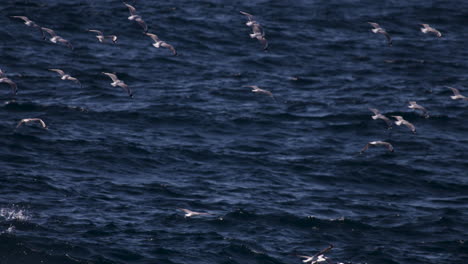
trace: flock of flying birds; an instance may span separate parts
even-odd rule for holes
[[[394,148],[391,143],[383,141],[372,141],[367,143],[364,147],[360,152],[361,154],[366,151],[369,147],[376,146],[383,146],[387,148],[389,152],[394,152]],[[367,22],[374,28],[370,30],[376,34],[382,34],[386,37],[388,45],[392,47],[392,39],[390,35],[378,24],[373,22]],[[374,108],[370,108],[368,109],[375,114],[372,117],[373,120],[381,119],[385,121],[389,130],[392,128],[393,122],[387,117],[385,115],[381,114],[379,110]],[[401,116],[390,116],[396,119],[393,123],[398,126],[404,125],[410,129],[412,133],[416,134],[416,128],[413,124],[406,120]],[[439,38],[443,37],[442,36],[441,32],[427,24],[421,24],[422,28],[420,28],[420,31],[425,34],[429,33],[433,34]],[[409,101],[408,108],[421,111],[424,118],[429,118],[429,114],[425,107],[420,105],[415,101]],[[468,98],[460,94],[459,90],[455,88],[451,87],[447,87],[452,91],[454,95],[450,99],[457,100],[459,99],[464,100],[468,100]]]
[[[128,20],[137,22],[143,28],[143,33],[154,41],[153,46],[157,48],[163,47],[169,49],[173,55],[177,55],[176,49],[171,45],[164,41],[160,40],[156,34],[148,33],[148,26],[132,5],[122,2],[128,9],[130,13]],[[46,39],[46,32],[50,36],[49,41],[53,43],[66,45],[68,48],[73,49],[72,44],[67,40],[56,34],[54,30],[40,26],[25,16],[11,16],[14,18],[23,20],[25,25],[38,29],[43,39]],[[265,33],[261,25],[255,20],[254,16],[246,12],[240,11],[241,14],[246,16],[248,20],[245,24],[253,30],[249,37],[258,40],[262,46],[263,50],[268,50],[268,42],[265,37]],[[416,133],[416,127],[401,116],[390,116],[396,119],[396,121],[392,121],[377,109],[373,108],[368,109],[375,114],[371,116],[373,120],[382,119],[386,124],[388,129],[391,129],[393,124],[406,126],[412,133]],[[297,256],[304,259],[303,262],[312,264],[324,262],[331,263],[329,259],[324,254],[332,249],[333,244],[312,256],[294,254]],[[127,92],[128,96],[133,97],[132,91],[124,81],[120,80],[115,73],[101,72],[112,80],[111,85],[115,87],[119,86]],[[388,45],[392,46],[392,38],[379,24],[372,22],[367,22],[374,28],[370,30],[376,34],[381,34],[386,37]],[[88,31],[96,34],[97,40],[102,43],[109,39],[115,44],[118,38],[116,35],[104,35],[101,31],[94,29],[89,29]],[[379,141],[371,141],[359,152],[362,153],[372,146],[384,146],[391,152],[395,151],[393,147],[389,142]],[[5,83],[11,86],[13,96],[17,93],[17,84],[7,77],[4,72],[0,69],[0,83]],[[71,81],[81,85],[79,80],[60,69],[48,69],[55,72],[60,76],[61,80]],[[27,123],[34,122],[38,122],[43,129],[49,129],[41,118],[26,118],[20,120],[15,130]],[[420,111],[424,118],[429,118],[428,110],[414,101],[409,101],[408,108]],[[440,38],[442,35],[439,31],[427,24],[421,24],[423,27],[419,29],[424,33],[431,33]],[[255,85],[248,85],[252,92],[257,93],[264,94],[276,100],[272,93]],[[192,211],[184,208],[177,208],[185,213],[185,217],[212,215],[209,213]],[[463,100],[467,101],[468,97],[461,94],[458,89],[452,87],[448,87],[453,93],[452,100]]]

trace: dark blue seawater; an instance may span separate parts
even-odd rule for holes
[[[468,101],[451,101],[448,86],[456,87],[468,97],[468,1],[371,1],[345,0],[223,1],[219,0],[137,1],[134,6],[149,26],[148,30],[174,46],[180,54],[173,57],[168,49],[156,49],[137,23],[128,20],[129,12],[120,0],[2,0],[0,4],[0,67],[18,86],[18,94],[13,96],[7,83],[0,84],[0,264],[45,263],[142,263],[195,264],[303,263],[294,253],[313,254],[331,243],[336,247],[326,255],[336,263],[468,264]],[[372,120],[368,107],[376,107],[388,116],[401,114],[418,128],[415,136],[404,126],[387,130],[382,120]],[[9,16],[23,15],[69,40],[75,50],[42,39],[38,31]],[[240,10],[252,13],[263,26],[271,46],[268,52],[262,51],[260,43],[247,35],[252,32]],[[100,72],[114,72],[135,91],[132,99],[121,88],[110,86],[111,80]],[[86,29],[98,29],[119,36],[117,44],[101,43]],[[359,155],[361,148],[372,139],[392,142],[395,152],[378,147]],[[384,36],[371,33],[368,21],[377,22],[393,36],[393,47],[388,47]],[[19,119],[40,117],[50,126],[47,131],[31,123],[13,131]],[[426,22],[442,32],[442,38],[420,33],[418,24]],[[49,68],[60,68],[81,80],[83,87],[61,78]],[[411,99],[427,108],[431,117],[426,119],[406,106]],[[257,85],[271,91],[277,99],[251,92],[243,85]],[[176,208],[186,208],[214,215],[187,218]]]

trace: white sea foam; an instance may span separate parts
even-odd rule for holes
[[[26,211],[22,209],[10,208],[1,208],[0,211],[0,217],[6,218],[4,219],[8,221],[13,220],[22,221],[26,221],[30,219],[30,217],[31,216],[27,215]]]

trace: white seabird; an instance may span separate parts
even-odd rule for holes
[[[399,126],[404,125],[408,127],[414,134],[416,133],[416,129],[414,125],[409,122],[405,120],[404,119],[402,116],[391,116],[393,117],[398,120],[394,122],[396,123],[395,124]]]
[[[69,41],[63,38],[62,37],[57,35],[54,30],[48,28],[42,27],[41,28],[42,30],[47,32],[51,37],[49,40],[53,43],[63,43],[68,47],[73,50],[73,47]]]
[[[82,87],[81,83],[77,78],[73,77],[68,74],[66,74],[63,70],[59,69],[48,69],[51,71],[58,73],[61,77],[62,80],[69,80],[79,84]]]
[[[45,39],[45,35],[41,27],[27,17],[25,16],[12,16],[10,17],[15,18],[21,19],[23,20],[25,25],[36,28],[40,31],[42,38]]]
[[[92,32],[97,34],[96,37],[98,40],[98,41],[102,43],[106,41],[105,40],[106,38],[110,38],[114,44],[115,44],[117,40],[117,36],[116,35],[112,35],[104,36],[104,35],[101,31],[97,30],[96,30],[91,29],[86,31]]]
[[[302,255],[295,255],[301,258],[304,258],[303,263],[307,263],[309,262],[312,264],[314,264],[324,262],[329,262],[327,257],[324,256],[325,253],[329,251],[333,248],[333,245],[330,244],[330,246],[326,248],[312,256]]]
[[[166,42],[159,39],[157,35],[150,33],[144,33],[152,39],[155,43],[151,44],[155,47],[158,48],[163,47],[167,48],[172,51],[172,52],[174,56],[177,55],[177,52],[175,48],[171,45]]]
[[[141,16],[136,13],[136,8],[131,5],[124,2],[123,2],[127,7],[130,13],[130,15],[128,18],[128,20],[135,21],[143,28],[145,33],[148,31],[148,28],[145,22],[143,21]]]
[[[376,23],[372,22],[367,22],[374,27],[371,31],[376,34],[383,34],[387,39],[389,47],[390,46],[392,46],[392,39],[388,33]]]
[[[422,111],[425,118],[429,118],[429,116],[428,112],[425,108],[420,105],[415,102],[417,101],[409,101],[409,105],[408,108]]]
[[[263,89],[262,89],[255,85],[246,85],[242,87],[247,87],[252,89],[251,91],[255,93],[258,93],[267,95],[271,97],[276,101],[275,97],[273,95],[270,91]]]
[[[27,118],[25,119],[21,119],[17,126],[16,126],[15,130],[19,128],[22,124],[25,124],[31,122],[39,122],[41,126],[45,129],[48,129],[45,123],[42,119],[38,118]]]
[[[467,97],[463,95],[461,95],[460,91],[457,89],[452,87],[448,87],[448,86],[446,87],[450,89],[450,91],[451,89],[454,95],[449,97],[451,97],[451,99],[456,100],[461,99],[466,101],[467,99],[468,101],[468,97]]]
[[[182,211],[186,214],[184,216],[185,218],[193,216],[202,215],[212,215],[209,213],[199,212],[188,210],[190,209],[181,208],[177,208],[177,209]]]
[[[263,45],[263,49],[266,50],[268,49],[268,42],[265,37],[265,33],[262,27],[258,22],[254,20],[254,16],[248,13],[241,11],[240,12],[240,13],[246,16],[247,16],[248,20],[246,23],[246,25],[252,28],[253,33],[249,34],[251,38],[255,38]]]
[[[122,88],[127,92],[130,97],[133,97],[133,94],[131,90],[123,81],[119,80],[115,73],[111,73],[101,72],[105,75],[111,78],[113,82],[110,84],[114,87],[118,86]]]
[[[379,110],[374,108],[369,108],[370,111],[374,113],[374,114],[375,115],[371,116],[373,120],[380,119],[384,120],[386,123],[388,127],[388,129],[391,129],[392,127],[392,121],[388,118],[385,115],[381,114]]]
[[[394,152],[394,148],[393,147],[390,143],[382,141],[372,141],[368,143],[367,143],[365,147],[360,151],[361,154],[365,151],[371,146],[385,146],[390,152]]]
[[[12,80],[5,76],[3,72],[0,69],[0,83],[5,83],[9,84],[12,90],[13,95],[16,95],[17,93],[17,87],[16,83],[12,81]]]
[[[430,26],[428,25],[430,24],[419,24],[423,26],[423,28],[420,28],[421,32],[425,34],[429,33],[433,33],[434,34],[438,37],[442,37],[442,36],[441,32]]]

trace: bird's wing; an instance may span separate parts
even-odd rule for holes
[[[270,91],[262,89],[258,89],[260,92],[270,96],[273,97],[273,95]]]
[[[388,127],[392,127],[393,124],[391,120],[385,116],[383,115],[381,115],[380,118],[385,121]]]
[[[383,142],[382,144],[384,144],[387,148],[389,151],[393,152],[394,150],[393,146],[391,144],[387,142]]]
[[[135,19],[135,21],[143,28],[145,33],[148,31],[148,27],[146,23],[140,18]]]
[[[132,6],[126,3],[124,3],[127,7],[131,15],[136,15],[136,9]]]
[[[314,258],[325,253],[329,251],[333,248],[333,246],[331,243],[328,247],[322,250],[314,255]],[[366,147],[368,147],[367,144]]]
[[[405,120],[404,120],[403,124],[404,124],[409,128],[410,128],[411,131],[416,131],[416,130],[415,126],[411,123]]]
[[[373,27],[377,29],[380,28],[379,24],[377,23],[372,22],[368,22],[369,24],[373,26]]]
[[[435,35],[440,38],[442,36],[441,32],[433,28],[432,27],[429,31],[435,33],[433,34],[437,34]]]
[[[390,35],[385,31],[383,31],[382,34],[384,34],[387,39],[389,46],[392,46],[392,39]]]
[[[163,47],[165,47],[169,49],[173,52],[173,55],[177,55],[177,53],[174,47],[171,45],[165,42],[164,42],[160,45]]]
[[[254,89],[260,89],[258,86],[254,85],[245,85],[242,87],[246,87]]]
[[[262,34],[260,35],[264,36],[264,32],[262,26],[258,23],[254,23],[252,27],[253,33]]]
[[[65,73],[63,70],[59,69],[49,69],[49,70],[57,73],[62,76],[66,74]]]
[[[44,128],[46,128],[47,127],[45,123],[42,119],[36,118],[32,120],[40,122],[41,126]]]
[[[183,208],[177,208],[180,210],[186,213],[193,213],[193,211]]]
[[[58,41],[62,43],[66,44],[67,47],[73,50],[73,47],[69,41],[65,39],[60,37],[59,39],[58,37]]]
[[[131,89],[128,86],[128,85],[122,82],[117,85],[119,86],[125,90],[128,94],[130,97],[134,97],[133,96]]]
[[[145,33],[146,35],[150,37],[153,41],[158,42],[156,41],[160,41],[160,40],[156,34],[149,33]]]
[[[367,143],[369,144],[364,145],[366,146],[359,152],[361,153],[365,152],[367,149],[368,151],[368,149],[371,144]]]
[[[54,31],[54,30],[48,28],[42,27],[41,28],[41,29],[49,34],[53,37],[57,36],[55,32]]]
[[[97,30],[88,30],[89,32],[93,32],[99,34],[97,35],[103,36],[103,33],[101,31]]]
[[[10,16],[13,18],[17,18],[21,19],[25,22],[32,22],[30,19],[25,16]]]
[[[114,81],[115,82],[119,80],[117,76],[115,74],[102,72],[104,74],[111,78],[113,82]]]
[[[24,122],[24,120],[20,120],[15,129],[19,128]]]
[[[447,89],[448,88],[453,92],[455,96],[461,96],[461,94],[458,89],[452,87],[448,87],[447,85]]]
[[[257,37],[257,38],[263,46],[263,50],[268,50],[268,43],[267,39],[262,36],[261,37]]]
[[[248,13],[241,11],[240,12],[240,13],[248,17],[249,21],[253,21],[254,20],[254,16]]]
[[[379,115],[380,113],[381,112],[377,109],[373,108],[367,108],[376,115]]]
[[[2,82],[9,84],[13,91],[13,94],[16,94],[17,88],[17,87],[16,83],[11,80],[12,79],[6,78],[1,81]]]

